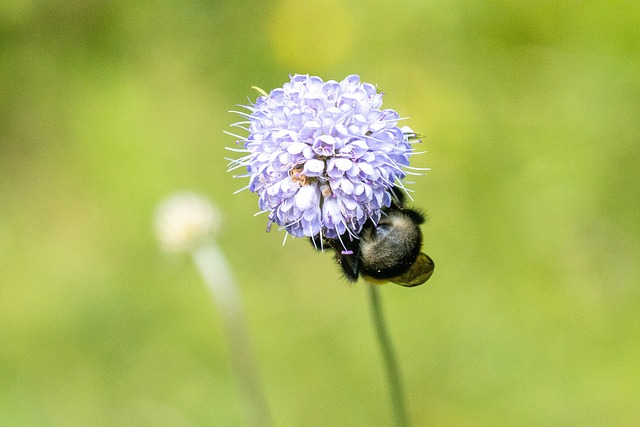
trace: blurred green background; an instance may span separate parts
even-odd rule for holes
[[[188,257],[168,257],[157,248],[152,225],[155,206],[168,194],[186,189],[203,193],[223,209],[225,227],[219,239],[240,284],[266,393],[277,426],[388,425],[393,422],[364,286],[342,281],[329,255],[316,254],[306,241],[291,239],[282,247],[283,232],[265,233],[266,216],[254,217],[258,198],[249,192],[231,193],[246,184],[226,173],[225,148],[235,141],[222,132],[239,119],[227,111],[256,97],[252,84],[268,90],[282,85],[291,73],[309,73],[337,81],[354,72],[385,91],[384,106],[411,118],[405,123],[424,135],[427,154],[414,157],[414,166],[433,168],[415,180],[416,205],[428,211],[425,250],[438,265],[428,285],[411,289],[388,285],[382,289],[384,307],[406,385],[410,416],[416,425],[640,425],[640,185],[640,5],[634,1],[538,2],[494,1],[326,1],[226,2],[192,1],[8,0],[0,3],[0,426],[134,425],[139,426],[243,425],[245,419],[228,361],[229,353],[218,313]]]

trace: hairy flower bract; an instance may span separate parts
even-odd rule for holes
[[[249,134],[237,141],[243,145],[246,156],[231,161],[230,170],[246,166],[249,191],[259,194],[259,208],[269,213],[269,221],[277,224],[296,237],[321,235],[328,238],[337,238],[343,234],[357,235],[367,220],[379,222],[382,207],[388,207],[391,202],[390,187],[401,186],[412,151],[410,140],[416,136],[410,129],[397,126],[400,116],[392,109],[381,109],[383,94],[378,92],[373,84],[361,82],[358,75],[350,75],[340,82],[330,80],[325,82],[319,77],[295,74],[283,86],[259,97],[254,104],[244,107],[249,111],[239,113],[247,119],[233,125],[247,130]]]

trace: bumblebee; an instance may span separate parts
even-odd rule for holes
[[[310,239],[318,250],[326,244],[336,252],[336,260],[347,279],[354,282],[361,276],[370,283],[383,283],[389,281],[393,283],[408,287],[418,286],[426,282],[433,275],[434,263],[430,257],[421,251],[423,237],[420,226],[425,220],[424,216],[418,211],[404,207],[404,196],[392,193],[393,199],[391,206],[382,210],[382,215],[377,225],[368,220],[356,239],[347,233],[334,240],[316,236]]]

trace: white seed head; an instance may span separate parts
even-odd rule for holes
[[[193,193],[184,192],[174,194],[163,201],[157,209],[155,219],[156,234],[161,247],[168,252],[184,252],[192,249],[199,243],[217,233],[220,227],[220,215],[217,209],[203,196]]]

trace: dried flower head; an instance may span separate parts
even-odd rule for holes
[[[169,252],[183,252],[193,249],[198,244],[204,241],[218,231],[220,226],[220,216],[216,208],[206,199],[198,194],[185,192],[172,195],[160,204],[155,214],[155,227],[158,240],[162,248]]]
[[[357,236],[368,219],[376,224],[380,218],[382,208],[391,205],[390,189],[395,186],[403,187],[401,181],[405,176],[412,150],[410,142],[417,136],[408,128],[399,128],[400,116],[392,109],[381,109],[383,95],[371,84],[361,82],[359,76],[352,75],[339,82],[306,75],[293,75],[287,84],[268,93],[260,90],[262,94],[253,105],[244,106],[249,112],[236,112],[247,119],[233,125],[249,131],[247,138],[232,134],[244,148],[232,150],[249,153],[240,159],[231,160],[230,170],[246,167],[247,173],[239,176],[250,178],[248,189],[259,195],[259,208],[269,214],[269,224],[274,222],[296,237],[321,235],[328,238],[336,238],[346,233]]]

